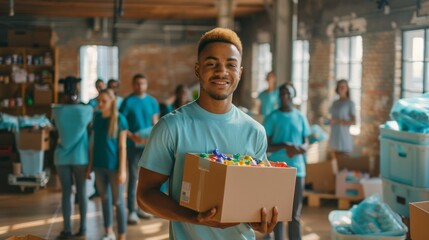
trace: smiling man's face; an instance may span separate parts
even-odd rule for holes
[[[242,73],[241,60],[241,55],[237,48],[233,44],[221,42],[214,42],[208,44],[202,51],[199,56],[198,61],[195,66],[195,72],[200,82],[201,88],[201,97],[206,97],[207,94],[210,98],[217,100],[224,100],[231,97],[232,99],[232,94],[237,87]]]

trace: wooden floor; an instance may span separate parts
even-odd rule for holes
[[[5,239],[11,236],[20,236],[30,234],[38,236],[47,239],[55,239],[62,229],[62,217],[60,205],[61,192],[44,188],[32,193],[0,194],[0,239]],[[318,208],[304,206],[302,216],[304,240],[330,239],[330,226],[327,218],[330,211],[336,207],[335,202],[326,202],[322,207]],[[150,220],[140,220],[140,224],[133,226],[128,226],[127,239],[133,239],[156,240],[168,239],[168,221],[158,218]],[[94,240],[100,239],[103,234],[101,206],[99,198],[94,201],[90,200],[88,206],[87,239]],[[72,217],[74,224],[74,231],[77,231],[79,218],[77,211]],[[257,234],[258,239],[262,239],[261,234]]]

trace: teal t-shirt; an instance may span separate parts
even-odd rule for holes
[[[94,109],[98,108],[98,97],[94,98],[88,101],[88,105],[92,106]],[[116,96],[116,105],[118,109],[119,109],[124,99],[122,97],[118,96]]]
[[[93,129],[94,138],[93,151],[93,168],[103,168],[111,170],[119,170],[119,163],[118,138],[120,132],[128,129],[128,125],[124,116],[121,114],[118,115],[118,136],[113,138],[108,135],[108,130],[109,126],[110,118],[103,118],[101,112],[94,112]]]
[[[289,143],[296,145],[302,145],[304,142],[304,138],[310,135],[311,133],[310,127],[307,118],[298,110],[294,108],[291,112],[283,112],[279,110],[276,110],[266,117],[263,124],[266,130],[267,137],[270,137],[273,144]],[[270,161],[285,162],[290,166],[297,168],[297,177],[304,177],[306,173],[305,168],[304,154],[297,155],[292,158],[288,157],[285,149],[274,152],[270,156]]]
[[[163,117],[154,127],[139,163],[139,166],[161,174],[169,176],[170,184],[170,195],[176,202],[180,202],[180,196],[184,166],[185,153],[197,153],[210,152],[217,148],[224,153],[238,153],[251,155],[259,159],[266,159],[267,140],[264,128],[249,116],[234,106],[226,114],[213,114],[200,107],[197,102],[193,102]],[[172,221],[170,225],[170,239],[239,239],[255,239],[254,231],[245,223],[225,229],[221,229],[181,222]]]
[[[279,107],[279,93],[278,88],[277,88],[270,92],[269,92],[266,90],[260,93],[258,97],[259,100],[260,98],[261,105],[260,110],[261,108],[261,115],[263,115],[265,117],[275,110]]]
[[[56,165],[77,165],[88,164],[88,136],[87,125],[91,122],[93,114],[93,109],[90,105],[77,104],[73,105],[58,105],[53,108],[53,117],[59,136],[59,142],[56,147],[54,155],[54,161]]]
[[[159,107],[158,103],[156,99],[149,95],[145,95],[142,97],[134,95],[130,95],[130,96],[124,99],[121,106],[119,111],[124,115],[128,123],[129,129],[131,132],[135,133],[140,130],[153,126],[153,116],[159,113]],[[134,142],[128,139],[127,143],[127,147],[135,146]]]
[[[91,99],[88,101],[88,105],[92,106],[94,109],[98,108],[98,97],[94,97],[96,98]]]

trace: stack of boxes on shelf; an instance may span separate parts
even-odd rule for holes
[[[383,124],[380,128],[380,133],[381,175],[383,179],[383,186],[384,200],[394,211],[403,216],[410,219],[411,236],[413,240],[427,239],[429,232],[426,225],[429,220],[429,202],[420,202],[423,201],[429,201],[429,134],[400,131],[387,128]]]

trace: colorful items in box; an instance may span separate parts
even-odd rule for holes
[[[265,160],[260,160],[256,158],[254,158],[248,155],[234,154],[229,156],[223,153],[222,153],[217,149],[215,149],[211,154],[205,153],[201,153],[199,156],[202,158],[204,158],[214,162],[216,162],[227,165],[243,166],[247,166],[274,167],[287,167],[287,164],[283,162],[273,162]]]

